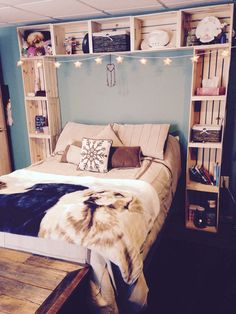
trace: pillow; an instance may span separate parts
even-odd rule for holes
[[[67,155],[70,148],[70,146],[76,146],[77,148],[81,148],[82,144],[81,141],[77,141],[73,142],[71,145],[67,145],[62,155],[60,162],[66,163],[71,161],[68,161]],[[77,164],[80,162],[76,163]],[[81,149],[80,150],[81,152]],[[80,155],[80,152],[79,153]],[[69,158],[70,160],[70,157]]]
[[[103,139],[112,140],[112,146],[123,146],[122,142],[120,140],[117,136],[112,128],[112,127],[109,123],[100,133],[96,136],[92,138],[99,139]]]
[[[67,145],[71,144],[75,141],[82,141],[83,136],[88,138],[96,136],[98,133],[104,129],[105,125],[93,125],[83,124],[72,122],[68,122],[63,129],[59,137],[55,148],[54,153],[61,154],[63,153],[67,146]]]
[[[74,145],[68,145],[69,147],[67,151],[66,157],[66,161],[64,162],[66,162],[78,165],[81,159],[81,148]]]
[[[135,147],[131,147],[123,146],[121,147],[112,147],[110,151],[109,162],[109,168],[124,168],[139,167],[141,166],[141,162],[140,158],[141,154],[141,149],[139,146]]]
[[[81,155],[81,159],[78,168],[81,170],[86,170],[96,172],[107,172],[108,170],[108,160],[110,149],[112,144],[112,140],[99,139],[83,138],[82,143]]]
[[[125,146],[140,146],[142,151],[143,155],[160,159],[164,159],[164,147],[165,143],[168,133],[169,128],[169,124],[123,124],[125,125],[115,123],[113,126],[113,129],[120,139]]]

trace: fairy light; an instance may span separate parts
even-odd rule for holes
[[[82,64],[83,63],[79,61],[75,61],[77,62],[74,62],[74,64],[76,68],[80,68]]]
[[[146,65],[147,61],[147,59],[143,58],[141,58],[140,61],[141,64]]]
[[[168,57],[163,60],[163,61],[165,65],[170,65],[172,62],[172,60]]]
[[[194,55],[194,56],[190,58],[192,62],[198,62],[199,58],[199,55]]]
[[[98,57],[96,58],[95,59],[96,64],[102,64],[102,58]]]
[[[37,68],[43,67],[42,66],[42,61],[38,61],[36,64]]]
[[[21,60],[19,60],[18,59],[17,64],[18,67],[23,65],[24,62]]]
[[[228,57],[229,55],[229,50],[226,50],[226,49],[222,51],[221,56],[224,57]]]
[[[60,68],[61,64],[60,62],[55,62],[54,65],[56,68]]]
[[[123,57],[119,56],[115,58],[117,59],[116,60],[118,64],[121,64],[123,61]]]

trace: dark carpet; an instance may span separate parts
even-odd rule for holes
[[[216,314],[236,314],[236,250],[203,243],[198,243],[190,239],[178,238],[177,239],[163,236],[156,251],[151,263],[151,272],[149,272],[147,279],[150,289],[148,302],[149,304],[148,308],[144,314]]]

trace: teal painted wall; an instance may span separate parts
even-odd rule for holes
[[[11,141],[10,143],[11,147],[12,153],[13,168],[16,169],[24,167],[30,164],[28,141],[27,137],[26,120],[24,108],[23,88],[20,68],[16,68],[16,63],[19,58],[19,49],[17,43],[17,33],[15,27],[10,27],[6,28],[0,28],[0,57],[2,65],[3,74],[3,78],[4,84],[8,85],[11,100],[14,123],[9,129]]]
[[[172,130],[180,132],[181,137],[184,141],[186,136],[188,120],[188,113],[190,94],[192,64],[189,57],[173,59],[171,66],[165,66],[162,59],[148,59],[147,65],[142,65],[137,58],[137,54],[134,58],[129,57],[125,58],[122,64],[117,64],[113,56],[112,60],[116,65],[116,86],[112,87],[107,87],[106,64],[110,62],[108,56],[105,57],[102,65],[97,65],[94,60],[84,61],[80,69],[76,69],[72,61],[63,63],[58,71],[58,83],[61,106],[62,120],[63,124],[69,120],[91,123],[124,122],[130,123],[155,122],[168,122],[172,124]],[[164,57],[169,54],[163,52],[156,54],[150,54],[146,56],[147,58],[156,57]],[[190,51],[185,51],[180,54],[176,51],[171,53],[172,56],[189,55]]]

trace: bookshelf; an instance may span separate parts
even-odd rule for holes
[[[194,55],[198,56],[198,60],[194,63],[192,73],[192,88],[190,106],[188,139],[186,173],[186,191],[185,214],[185,224],[188,229],[200,230],[214,233],[218,231],[220,205],[220,182],[222,158],[225,122],[226,118],[227,90],[229,75],[232,27],[233,23],[233,11],[231,6],[226,14],[227,18],[227,26],[226,30],[228,38],[227,42],[222,45],[218,44],[214,45],[206,45],[194,47]],[[219,79],[220,89],[223,94],[215,95],[206,94],[202,96],[198,94],[200,88],[202,88],[203,80],[209,80],[216,77]],[[214,14],[223,20],[223,16],[221,12],[217,12],[213,10]],[[196,135],[197,126],[200,132]],[[228,56],[225,51],[229,52]]]
[[[48,57],[39,57],[35,58],[24,58],[22,66],[22,72],[25,100],[25,107],[28,133],[28,137],[30,150],[31,163],[36,163],[50,156],[54,149],[61,129],[60,110],[57,87],[56,69],[51,59],[49,61]]]

